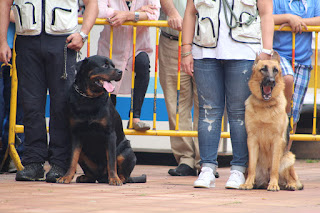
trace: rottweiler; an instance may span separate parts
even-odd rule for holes
[[[75,175],[78,162],[85,175],[77,176],[76,183],[94,183],[97,181],[100,183],[107,183],[118,186],[130,182],[146,182],[146,176],[144,175],[137,177],[129,177],[136,164],[136,157],[131,147],[130,142],[125,136],[121,118],[114,106],[108,94],[113,91],[114,87],[110,82],[120,80],[122,76],[122,71],[115,68],[114,64],[109,58],[96,55],[84,59],[76,64],[76,68],[77,72],[75,81],[70,89],[68,99],[68,104],[70,126],[72,142],[72,154],[70,166],[65,176],[58,179],[57,182],[62,183],[70,183]]]

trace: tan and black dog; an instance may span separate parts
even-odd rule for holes
[[[297,190],[304,189],[294,169],[295,155],[289,151],[285,151],[288,138],[288,117],[286,113],[286,99],[284,95],[284,83],[282,77],[280,65],[280,56],[275,52],[271,60],[261,60],[257,57],[254,63],[252,75],[249,81],[249,87],[252,93],[245,103],[245,123],[248,137],[247,141],[249,153],[249,159],[248,172],[245,184],[240,185],[240,189],[249,189],[258,188],[266,189],[270,191],[279,191],[280,189],[293,190]]]
[[[146,176],[134,177],[129,177],[136,164],[136,157],[130,145],[130,141],[126,139],[124,132],[121,118],[108,96],[108,92],[112,92],[114,88],[109,81],[120,81],[123,72],[117,69],[109,58],[98,56],[92,56],[77,63],[77,74],[73,85],[70,90],[68,100],[68,104],[70,124],[72,140],[72,157],[70,167],[65,176],[56,181],[60,183],[70,183],[75,175],[78,162],[85,174],[76,178],[76,182],[81,183],[94,183],[97,181],[100,183],[108,183],[111,185],[119,185],[130,182],[146,182]]]

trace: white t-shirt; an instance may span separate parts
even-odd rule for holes
[[[219,34],[218,43],[216,48],[203,48],[193,44],[192,52],[194,60],[195,59],[211,58],[229,60],[235,59],[242,60],[240,59],[247,60],[255,60],[256,56],[261,48],[261,44],[250,44],[237,42],[232,39],[229,33],[230,29],[226,23],[223,6],[221,2],[221,8],[219,16],[220,22]],[[230,20],[230,11],[227,9],[228,20]],[[227,0],[230,5],[232,4],[232,0]]]

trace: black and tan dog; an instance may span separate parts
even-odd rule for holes
[[[119,81],[122,76],[122,71],[116,69],[111,60],[105,57],[99,56],[92,56],[77,63],[77,73],[75,81],[70,91],[68,102],[70,124],[72,139],[72,157],[70,167],[65,176],[56,181],[60,183],[70,183],[75,175],[78,162],[85,174],[76,178],[76,183],[93,183],[97,181],[102,184],[107,182],[111,185],[119,185],[130,182],[146,182],[146,176],[134,177],[129,177],[134,168],[136,163],[136,157],[130,145],[130,141],[126,139],[123,129],[122,121],[112,102],[108,95],[114,88],[109,81]]]
[[[284,83],[282,77],[280,65],[280,58],[278,53],[274,53],[272,60],[259,60],[258,57],[255,61],[251,78],[249,82],[249,87],[252,93],[245,103],[245,123],[248,136],[247,142],[249,153],[249,158],[248,173],[245,184],[240,185],[240,189],[264,188],[270,191],[278,191],[282,189],[292,190],[303,189],[303,185],[301,184],[297,175],[294,169],[295,155],[290,152],[285,150],[288,138],[288,117],[286,113],[286,100],[284,94]]]

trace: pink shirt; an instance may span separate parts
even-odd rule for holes
[[[117,68],[123,71],[123,75],[122,79],[118,82],[112,82],[115,86],[114,94],[129,94],[131,91],[132,63],[133,47],[133,26],[122,26],[118,27],[113,27],[113,39],[112,60],[116,67]],[[98,0],[99,8],[99,18],[111,18],[113,15],[115,10],[124,11],[129,11],[128,7],[125,0]],[[150,43],[149,31],[149,27],[137,27],[136,36],[136,51],[135,56],[141,52],[145,52],[149,54],[149,58],[152,51],[152,47]],[[98,43],[98,55],[103,55],[109,57],[110,25],[105,25],[104,30],[100,33],[100,37]],[[158,9],[155,14],[147,14],[149,20],[158,20],[160,8],[160,4],[159,0],[132,0],[130,11],[134,11],[145,5],[156,5]]]

